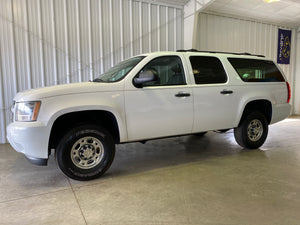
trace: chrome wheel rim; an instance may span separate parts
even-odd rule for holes
[[[251,141],[255,142],[259,140],[262,136],[263,132],[263,125],[261,121],[257,119],[253,120],[249,123],[247,130],[248,137]]]
[[[72,147],[70,154],[71,154],[71,159],[74,164],[78,167],[82,169],[90,169],[96,166],[100,163],[103,158],[104,154],[104,148],[100,140],[94,137],[83,137],[76,141]]]

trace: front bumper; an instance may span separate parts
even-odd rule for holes
[[[43,123],[39,122],[15,122],[10,124],[7,128],[7,138],[9,142],[16,151],[25,154],[29,161],[34,164],[41,165],[46,165],[48,158],[48,148],[49,132],[47,128]]]

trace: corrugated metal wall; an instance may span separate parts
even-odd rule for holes
[[[294,28],[286,27],[263,23],[258,21],[253,21],[240,18],[235,18],[223,15],[218,15],[206,12],[200,12],[196,22],[196,29],[193,42],[193,47],[200,50],[222,51],[229,52],[245,52],[263,55],[275,61],[277,60],[277,52],[278,28],[287,29],[292,30],[292,38],[291,43],[292,47],[291,52],[291,60],[289,65],[280,65],[284,72],[292,87],[294,86],[295,54],[296,56],[296,31]]]
[[[165,50],[176,50],[182,48],[183,14],[182,7],[172,6],[156,3],[152,1],[146,2],[131,0],[0,0],[0,95],[0,143],[6,143],[6,126],[9,122],[11,117],[10,108],[14,96],[17,92],[28,89],[59,84],[86,81],[93,79],[96,75],[101,73],[120,61],[131,56],[142,53]]]

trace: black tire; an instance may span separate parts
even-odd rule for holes
[[[265,117],[261,112],[256,111],[248,114],[238,127],[234,129],[234,134],[236,142],[242,147],[249,149],[256,149],[263,145],[267,137],[268,133],[268,125],[267,121]]]
[[[84,181],[94,179],[100,177],[110,166],[113,161],[115,153],[115,145],[113,140],[110,134],[103,128],[92,125],[82,125],[84,126],[79,126],[72,129],[61,139],[56,150],[56,159],[59,167],[64,174],[72,179]]]

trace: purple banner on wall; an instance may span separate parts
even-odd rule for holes
[[[288,30],[278,29],[278,46],[277,63],[280,64],[290,64],[290,59],[291,41],[291,30]]]

